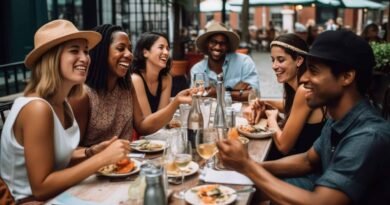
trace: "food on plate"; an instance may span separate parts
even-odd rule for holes
[[[132,145],[135,149],[145,151],[151,151],[158,150],[163,148],[163,144],[158,144],[160,143],[153,142],[149,140],[141,140],[136,143],[132,143]]]
[[[180,170],[174,162],[174,161],[170,162],[167,162],[165,166],[166,170],[168,175],[173,176],[181,176],[181,174]],[[192,172],[193,168],[190,166],[188,166],[182,170],[183,174],[187,174]]]
[[[268,131],[268,127],[255,126],[249,125],[241,125],[240,128],[241,131],[246,132],[253,133],[262,132],[266,132]]]
[[[233,127],[234,128],[230,128],[228,132],[228,139],[237,139],[239,138],[239,134],[237,128]]]
[[[167,129],[180,128],[181,126],[181,122],[177,119],[172,119],[166,126]]]
[[[105,166],[97,171],[103,174],[123,174],[128,173],[135,169],[136,167],[134,161],[130,160],[132,159],[125,158],[121,160],[120,160],[114,164],[112,164]]]
[[[229,199],[229,193],[226,193],[220,189],[220,185],[208,185],[206,186],[201,187],[198,189],[194,189],[193,191],[197,193],[197,195],[200,199],[203,205],[204,204],[215,204],[222,203]]]

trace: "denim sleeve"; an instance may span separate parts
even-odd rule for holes
[[[242,66],[243,66],[241,70],[242,70],[242,77],[243,81],[249,84],[250,84],[251,87],[257,89],[255,90],[259,90],[259,76],[257,72],[255,64],[252,59],[248,56],[245,56],[244,60],[243,58]]]
[[[355,133],[343,139],[334,154],[332,161],[329,166],[330,167],[325,168],[323,175],[316,181],[316,185],[323,186],[342,191],[355,202],[359,200],[359,198],[363,196],[370,187],[370,183],[376,179],[376,171],[379,166],[380,153],[385,153],[383,149],[386,148],[380,144],[380,140],[377,140],[374,131],[368,131],[367,128],[365,132]],[[321,149],[320,145],[317,141],[315,144],[316,149]]]

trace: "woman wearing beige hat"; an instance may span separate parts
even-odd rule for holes
[[[88,68],[90,63],[89,50],[95,46],[101,39],[101,34],[91,31],[80,31],[70,22],[66,20],[54,20],[44,25],[37,30],[34,37],[34,49],[26,56],[25,65],[32,70],[31,79],[24,92],[24,96],[16,99],[4,125],[1,140],[1,177],[9,188],[15,200],[19,203],[30,200],[46,200],[86,178],[103,166],[114,163],[126,156],[130,149],[129,141],[115,139],[105,143],[106,149],[86,160],[74,166],[68,167],[78,152],[82,152],[86,150],[74,150],[79,145],[80,135],[79,128],[67,99],[70,96],[79,95],[82,90],[82,85],[86,79]]]

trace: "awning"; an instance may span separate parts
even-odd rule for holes
[[[367,0],[342,0],[342,2],[346,8],[359,8],[376,9],[383,9],[386,7],[383,4]]]
[[[287,5],[295,5],[302,4],[300,5],[310,4],[314,1],[312,0],[249,0],[249,6],[268,6]],[[243,1],[244,0],[232,0],[228,3],[231,5],[236,6],[241,6]]]
[[[222,0],[207,0],[200,2],[200,12],[221,12],[222,10]],[[226,12],[227,11],[240,12],[241,10],[241,6],[234,6],[230,4],[228,1],[225,5]]]
[[[331,7],[344,8],[356,8],[379,9],[384,9],[386,6],[380,3],[375,2],[367,0],[249,0],[249,6],[266,6],[289,5],[310,5],[314,3],[315,4],[321,6]],[[243,0],[232,0],[228,3],[232,6],[241,6]]]

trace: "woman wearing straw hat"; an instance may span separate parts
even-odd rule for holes
[[[79,95],[82,90],[82,85],[86,78],[90,61],[89,52],[101,39],[101,34],[91,31],[80,31],[70,22],[66,20],[54,20],[40,27],[34,35],[34,48],[26,57],[25,64],[32,72],[30,81],[25,90],[24,96],[16,99],[4,125],[1,140],[1,176],[10,189],[13,196],[19,204],[29,200],[45,200],[50,198],[83,180],[105,165],[111,164],[125,157],[130,150],[129,141],[115,139],[105,143],[106,149],[92,157],[74,166],[68,167],[72,160],[76,160],[73,156],[79,155],[86,150],[75,150],[79,143],[80,137],[79,128],[70,106],[67,101],[67,97]]]
[[[236,53],[235,52],[239,45],[239,38],[237,34],[230,31],[221,24],[214,22],[208,27],[206,32],[198,37],[196,41],[196,44],[199,50],[208,56],[208,58],[206,58],[194,65],[191,70],[191,78],[193,79],[195,73],[206,73],[206,74],[210,80],[216,82],[218,74],[223,73],[224,81],[224,85],[231,93],[233,100],[244,101],[248,100],[248,95],[252,87],[253,88],[259,91],[259,78],[253,60],[247,55]],[[216,96],[215,87],[211,86],[209,93],[210,96]]]

